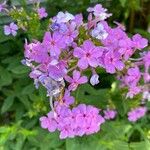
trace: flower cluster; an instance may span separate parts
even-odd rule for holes
[[[64,138],[91,134],[99,131],[101,125],[105,120],[110,120],[116,118],[117,111],[109,108],[103,111],[104,115],[104,119],[99,113],[99,110],[93,106],[82,104],[77,105],[74,101],[74,98],[70,94],[78,88],[81,84],[85,84],[89,81],[93,86],[99,83],[99,74],[96,72],[97,68],[103,68],[107,73],[116,74],[121,83],[121,87],[127,87],[128,89],[127,97],[133,98],[136,94],[147,92],[147,96],[150,92],[149,89],[150,75],[149,71],[150,65],[150,52],[144,52],[139,54],[139,58],[131,58],[136,52],[140,52],[148,46],[148,40],[144,38],[139,34],[136,34],[131,37],[127,35],[123,26],[116,22],[117,26],[112,28],[105,20],[113,14],[107,13],[107,9],[103,8],[99,3],[95,6],[87,9],[89,13],[87,22],[84,22],[82,14],[73,15],[68,12],[60,12],[55,16],[50,19],[50,24],[48,25],[48,29],[45,33],[41,41],[33,40],[31,43],[25,42],[25,52],[24,50],[25,59],[21,62],[32,69],[29,76],[34,80],[35,87],[38,88],[40,84],[46,88],[48,96],[50,100],[51,111],[45,116],[40,118],[42,128],[45,128],[52,132],[59,129],[60,133],[60,138]],[[135,121],[143,116],[146,112],[146,108],[141,107],[129,112],[129,121]],[[4,31],[6,35],[12,34],[15,37],[18,26],[11,22],[10,26],[5,26]],[[40,19],[47,17],[47,15],[45,8],[41,7],[36,12]],[[91,76],[89,79],[86,74],[86,70],[91,70]]]
[[[144,116],[147,111],[147,108],[145,107],[138,107],[134,109],[129,112],[128,113],[128,120],[132,122],[136,122],[137,120]]]
[[[55,106],[55,111],[50,111],[47,115],[40,118],[41,126],[43,128],[48,129],[49,132],[53,132],[56,130],[60,131],[60,139],[63,139],[68,137],[72,138],[75,136],[80,136],[92,134],[98,132],[100,129],[100,125],[105,122],[104,118],[100,115],[99,114],[99,110],[96,108],[92,106],[83,104],[78,105],[78,106],[71,109],[68,107],[67,103],[56,103]]]

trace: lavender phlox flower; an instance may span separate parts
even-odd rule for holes
[[[0,14],[3,10],[7,9],[5,8],[6,6],[6,1],[2,2],[4,3],[0,3]]]
[[[63,13],[65,12],[60,12],[56,15],[57,16],[53,18],[53,22],[62,23],[66,23],[70,21],[70,20],[74,20],[75,18],[73,15],[68,12]]]
[[[140,106],[142,107],[138,107],[134,109],[129,112],[128,113],[128,120],[132,122],[135,122],[141,118],[146,114],[147,110],[147,109],[148,108],[144,107]]]
[[[148,41],[145,37],[144,39],[140,34],[136,34],[132,37],[133,43],[135,48],[140,49],[142,49],[148,46]]]
[[[74,51],[73,55],[78,58],[79,58],[78,65],[81,69],[85,69],[89,66],[93,67],[97,67],[98,65],[98,58],[101,57],[103,52],[102,52],[100,47],[96,47],[92,42],[93,41],[87,40],[85,41],[84,41],[83,45],[80,47],[75,48]]]
[[[55,33],[54,31],[52,35],[50,32],[46,32],[43,39],[43,43],[46,48],[47,48],[50,53],[51,56],[54,57],[59,57],[60,54],[62,49],[64,49],[66,46],[64,37],[59,32],[55,31]]]
[[[12,34],[14,36],[18,35],[17,34],[18,26],[13,22],[8,25],[4,25],[4,31],[5,35],[8,35]]]
[[[105,13],[107,12],[107,9],[103,8],[101,4],[98,4],[93,7],[90,7],[86,10],[89,12],[93,12],[94,16],[100,18],[100,20],[104,20],[111,16],[112,14]]]
[[[73,76],[71,79],[71,77],[67,75],[66,77],[65,75],[65,80],[70,83],[69,87],[68,88],[71,92],[71,90],[74,91],[77,89],[78,85],[86,83],[88,80],[86,76],[81,76],[80,72],[76,70],[74,70],[73,72]]]
[[[117,113],[116,110],[110,109],[106,109],[108,110],[104,110],[104,118],[108,120],[113,119],[115,118]]]
[[[37,11],[40,19],[45,18],[48,16],[48,15],[45,8],[43,7],[42,7],[37,10]]]
[[[92,37],[94,37],[100,40],[105,39],[107,38],[108,34],[105,30],[103,25],[100,23],[98,23],[96,28],[94,28],[91,32]]]

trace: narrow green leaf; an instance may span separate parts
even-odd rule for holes
[[[1,109],[1,113],[3,113],[9,110],[9,108],[13,105],[14,99],[14,97],[12,96],[10,96],[5,99]]]

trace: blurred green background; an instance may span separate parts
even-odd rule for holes
[[[94,88],[89,85],[81,86],[78,90],[78,94],[76,94],[76,98],[80,100],[84,103],[92,104],[101,108],[105,108],[107,103],[111,97],[120,114],[115,121],[104,123],[100,132],[94,135],[71,139],[63,140],[59,140],[58,133],[48,133],[48,131],[41,129],[39,125],[39,117],[49,112],[48,103],[45,90],[41,86],[39,90],[34,89],[33,81],[28,77],[29,69],[22,65],[20,61],[23,59],[24,38],[28,38],[29,40],[33,38],[37,39],[42,37],[46,26],[49,20],[43,20],[42,24],[35,23],[33,19],[31,25],[30,32],[24,32],[20,31],[17,37],[5,36],[3,32],[3,25],[11,22],[11,18],[0,13],[0,150],[150,150],[150,117],[149,115],[136,124],[128,123],[126,114],[128,109],[128,102],[123,100],[121,102],[122,97],[118,89],[110,96],[111,84],[115,81],[114,77],[109,75],[102,71],[99,71],[102,83]],[[112,21],[116,21],[125,25],[127,32],[131,35],[138,32],[139,33],[150,40],[150,0],[46,0],[41,3],[41,6],[44,6],[49,14],[49,17],[56,15],[60,11],[68,11],[74,14],[79,13],[83,13],[85,20],[87,16],[86,9],[90,6],[100,3],[107,8],[109,12],[114,15],[107,20],[112,26],[116,25]],[[11,7],[15,5],[18,8],[23,7],[27,10],[31,10],[33,6],[32,4],[28,4],[26,0],[10,0],[6,3]],[[136,100],[132,102],[136,106]],[[150,107],[148,102],[148,107]]]

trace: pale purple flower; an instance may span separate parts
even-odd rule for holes
[[[4,3],[0,3],[0,13],[4,10],[5,10],[6,5],[6,1],[2,2]]]
[[[5,25],[4,27],[4,31],[5,35],[8,35],[12,34],[14,36],[18,35],[17,34],[18,26],[13,22],[8,25]]]
[[[135,122],[141,118],[146,114],[147,110],[147,108],[145,107],[138,107],[134,109],[129,112],[128,113],[128,120],[132,122]]]
[[[117,112],[115,110],[107,109],[108,110],[104,110],[104,118],[108,120],[113,119],[116,117]]]
[[[122,70],[123,69],[125,65],[124,64],[121,60],[121,57],[119,53],[117,52],[109,51],[111,52],[107,52],[105,55],[104,62],[106,71],[109,73],[113,73],[112,74],[116,72],[116,68],[118,70]]]
[[[101,55],[102,57],[102,52],[100,48],[101,47],[97,47],[89,40],[85,40],[87,41],[84,41],[83,45],[80,47],[75,48],[74,51],[73,55],[78,58],[79,58],[78,62],[78,66],[82,69],[86,69],[89,66],[93,67],[97,67],[98,65],[98,59]]]
[[[48,65],[48,73],[51,78],[57,81],[61,81],[66,74],[67,72],[66,67],[66,63],[63,61],[58,61],[55,59],[51,61]]]
[[[74,22],[78,28],[80,26],[83,24],[83,15],[82,14],[78,14],[73,17],[75,17],[74,20],[71,21]]]
[[[134,45],[134,47],[138,49],[142,49],[148,46],[148,41],[145,37],[144,39],[140,34],[135,34],[132,38]]]
[[[74,103],[74,97],[70,95],[70,91],[66,90],[65,89],[64,97],[62,99],[63,105],[64,103],[67,107],[68,106]]]
[[[100,40],[105,39],[107,38],[108,34],[105,30],[103,25],[100,23],[98,23],[96,28],[94,28],[91,32],[92,37],[96,37],[95,38]]]
[[[89,12],[93,12],[93,14],[97,17],[101,19],[99,20],[104,20],[112,15],[112,14],[105,13],[107,12],[107,9],[103,8],[101,4],[98,4],[93,7],[90,7],[86,10]]]
[[[98,84],[99,82],[99,75],[97,74],[93,74],[91,78],[90,77],[90,82],[93,86]]]
[[[52,35],[50,32],[46,32],[44,36],[43,43],[50,53],[51,56],[56,57],[58,58],[63,48],[64,49],[66,46],[64,39],[65,40],[64,38],[59,32],[55,31]]]
[[[127,98],[130,97],[128,98],[133,98],[133,97],[141,92],[141,88],[137,86],[130,86],[129,89],[129,91],[126,96]]]
[[[48,15],[45,8],[43,7],[42,7],[37,10],[38,12],[38,16],[39,14],[40,19],[45,18],[48,16]]]
[[[48,117],[43,116],[43,117],[40,118],[41,126],[42,128],[50,130],[48,131],[50,132],[54,132],[57,128],[57,123],[54,117],[54,113],[53,112],[49,112],[47,115]]]
[[[50,29],[53,31],[59,30],[60,26],[60,24],[53,22],[55,23],[53,23],[50,25]]]
[[[63,13],[64,12],[59,12],[56,17],[54,17],[53,21],[59,23],[66,23],[70,21],[70,20],[74,20],[75,18],[73,15],[67,12]]]
[[[130,86],[136,86],[139,81],[141,77],[141,75],[140,71],[138,67],[133,67],[135,68],[129,68],[127,72],[127,75],[125,77],[125,83]]]
[[[81,76],[80,72],[76,70],[74,70],[73,73],[73,77],[71,78],[70,76],[66,76],[65,79],[66,81],[70,83],[69,87],[68,88],[71,92],[71,90],[74,91],[75,91],[78,86],[78,85],[86,83],[88,80],[86,76]]]
[[[76,29],[76,25],[73,21],[71,24],[69,24],[65,30],[62,29],[62,25],[60,29],[60,30],[63,35],[64,38],[67,45],[70,45],[78,35],[78,31]]]
[[[38,63],[45,63],[49,61],[50,59],[49,55],[48,54],[47,50],[43,44],[39,42],[35,43],[31,43],[29,44],[25,43],[25,57],[29,59],[31,60],[29,61],[34,61]]]
[[[120,40],[119,41],[118,45],[119,49],[119,53],[124,56],[122,57],[126,60],[130,59],[128,58],[131,57],[134,52],[135,52],[133,48],[133,44],[130,38],[126,37],[128,38],[124,38]]]

